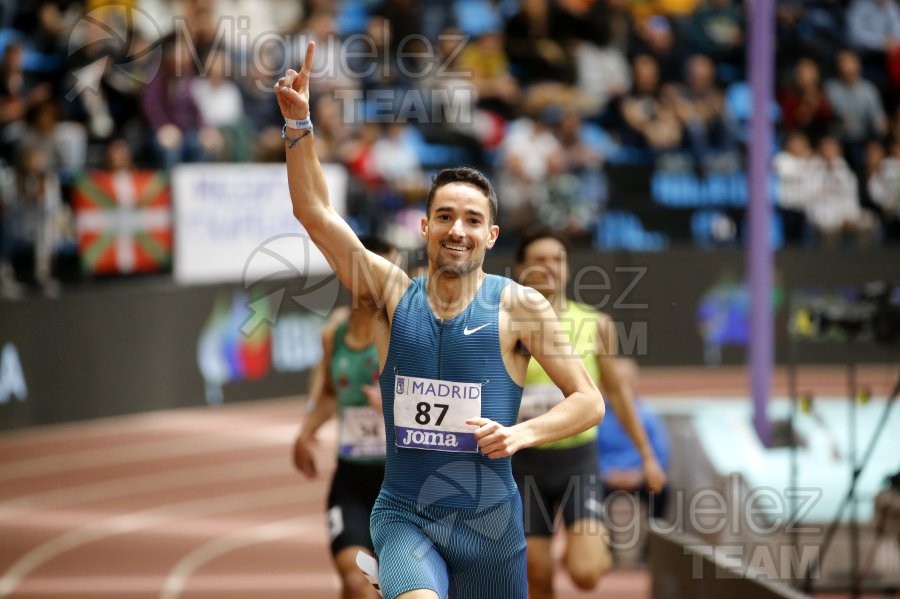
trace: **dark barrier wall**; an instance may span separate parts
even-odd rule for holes
[[[709,598],[748,599],[802,599],[810,597],[795,590],[783,582],[766,579],[762,574],[749,572],[740,564],[729,563],[713,551],[713,547],[689,535],[674,533],[663,534],[653,531],[649,538],[649,563],[653,578],[651,597],[655,599],[686,599]]]
[[[647,365],[744,364],[749,324],[749,298],[742,280],[745,266],[743,252],[688,250],[680,249],[654,253],[579,253],[572,258],[569,296],[607,311],[617,323],[621,353],[632,355]],[[776,359],[783,364],[789,359],[788,317],[797,305],[811,297],[851,291],[870,281],[892,279],[900,283],[900,250],[871,252],[786,251],[779,253],[776,261],[773,300],[776,317]],[[843,363],[851,358],[859,362],[900,362],[900,343],[900,339],[892,347],[866,342],[847,343],[798,341],[794,346],[794,357],[800,363]],[[508,259],[489,255],[488,267],[495,272],[512,273]]]
[[[347,303],[336,280],[332,277],[314,281],[271,282],[264,287],[221,286],[184,288],[148,280],[120,281],[68,291],[59,300],[33,299],[22,302],[0,302],[0,429],[186,406],[193,406],[306,393],[307,369],[320,358],[319,332],[325,315],[333,305]],[[572,263],[573,296],[607,311],[618,321],[621,353],[634,355],[645,365],[742,363],[749,306],[742,286],[743,256],[739,253],[672,250],[655,254],[576,254]],[[787,355],[786,323],[791,296],[802,290],[852,288],[870,280],[897,277],[900,253],[782,253],[777,260],[777,358],[783,362]],[[897,349],[870,344],[802,343],[795,349],[799,362],[823,363],[900,361]],[[492,272],[509,273],[510,253],[491,252],[486,267]]]
[[[138,287],[73,292],[57,300],[40,299],[0,304],[0,425],[2,429],[154,410],[306,393],[309,367],[320,359],[320,331],[324,318],[312,313],[316,309],[326,315],[333,305],[346,302],[333,278],[330,284],[313,290],[315,283],[303,286],[295,281],[283,288],[275,287],[253,291],[258,297],[239,286],[181,288],[143,283]]]

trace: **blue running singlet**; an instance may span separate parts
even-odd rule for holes
[[[448,592],[459,599],[487,597],[499,599],[524,599],[527,594],[525,547],[520,496],[512,476],[510,458],[491,460],[477,452],[471,427],[459,423],[478,414],[470,411],[480,403],[480,415],[508,427],[516,423],[522,389],[509,376],[501,353],[499,324],[500,296],[511,280],[488,274],[468,307],[454,319],[436,319],[427,301],[425,277],[413,279],[393,315],[389,352],[380,378],[385,422],[386,444],[385,479],[371,516],[371,535],[379,561],[379,576],[384,597],[390,599],[409,590],[424,588],[433,590],[443,599]]]

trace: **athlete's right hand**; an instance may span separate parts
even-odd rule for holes
[[[304,119],[310,115],[309,92],[309,86],[310,72],[315,52],[315,42],[309,42],[303,64],[298,72],[292,69],[288,69],[284,76],[279,79],[274,86],[274,90],[283,118]]]
[[[507,427],[487,418],[479,417],[465,420],[466,424],[478,427],[473,433],[480,453],[490,459],[496,459],[510,456],[524,446],[517,426]]]
[[[295,440],[293,450],[293,456],[294,464],[298,471],[310,478],[316,478],[317,472],[314,455],[305,439],[299,436]]]

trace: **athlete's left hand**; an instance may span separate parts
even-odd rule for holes
[[[475,418],[466,420],[466,424],[478,426],[474,433],[480,452],[491,460],[510,456],[523,447],[523,441],[515,427],[507,427],[486,418]]]
[[[667,482],[667,476],[655,457],[654,458],[645,460],[643,465],[645,481],[650,491],[656,493],[661,492]]]

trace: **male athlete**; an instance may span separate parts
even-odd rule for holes
[[[463,168],[439,172],[426,199],[426,214],[421,224],[429,261],[428,275],[413,280],[395,264],[365,250],[349,226],[330,205],[324,177],[316,155],[309,112],[309,70],[316,46],[310,44],[300,73],[290,70],[274,86],[286,125],[284,131],[289,186],[294,213],[351,293],[377,310],[375,340],[381,363],[381,385],[387,447],[385,479],[371,517],[371,533],[379,563],[380,589],[388,599],[443,599],[449,592],[460,599],[525,599],[527,592],[525,548],[520,498],[511,473],[510,456],[521,449],[568,437],[597,424],[605,412],[600,391],[567,341],[550,303],[538,293],[501,277],[487,275],[482,268],[485,252],[495,244],[498,234],[496,197],[489,181],[480,172]],[[530,352],[566,398],[545,414],[522,423],[515,423]]]
[[[572,581],[582,590],[591,590],[612,566],[612,558],[607,545],[608,533],[603,524],[603,491],[600,478],[596,445],[597,429],[593,427],[574,436],[518,452],[512,459],[513,472],[523,498],[527,544],[529,595],[530,599],[549,599],[553,597],[554,557],[552,553],[552,542],[557,516],[561,515],[566,527],[566,546],[562,562]],[[525,233],[519,240],[516,250],[516,275],[519,282],[540,291],[554,308],[572,345],[595,380],[599,381],[612,407],[642,457],[645,481],[651,492],[659,492],[665,484],[666,478],[636,412],[632,390],[616,355],[617,343],[615,324],[609,316],[593,308],[567,298],[568,268],[568,239],[551,229],[539,227]],[[541,364],[531,361],[528,366],[519,419],[524,420],[541,415],[564,399]]]

